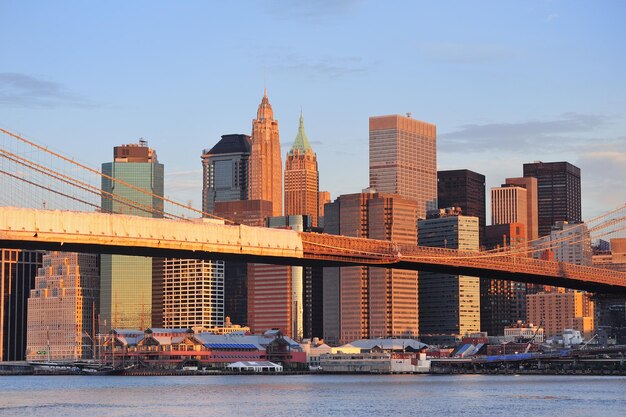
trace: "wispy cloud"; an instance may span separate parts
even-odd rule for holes
[[[72,106],[77,107],[94,107],[94,104],[69,90],[61,84],[55,82],[43,80],[26,74],[5,72],[0,74],[0,106],[8,106],[29,107],[33,108],[42,107]]]
[[[283,19],[296,19],[302,21],[313,23],[317,23],[332,18],[345,16],[354,12],[363,0],[310,0],[304,1],[282,0],[269,0],[265,2],[267,11],[271,16]]]
[[[606,125],[610,118],[605,116],[574,113],[566,113],[552,120],[532,120],[519,122],[505,123],[471,124],[461,126],[459,130],[439,135],[438,146],[445,152],[467,152],[469,148],[481,152],[486,150],[495,151],[521,151],[535,149],[540,145],[544,150],[576,148],[589,142],[589,133]],[[584,138],[581,134],[585,134]]]
[[[429,60],[457,64],[480,64],[506,60],[516,57],[517,53],[510,49],[491,44],[462,43],[442,42],[418,42],[415,46],[419,53]]]
[[[363,74],[367,73],[373,65],[364,62],[361,58],[355,57],[322,57],[317,59],[303,58],[295,54],[290,54],[285,56],[279,56],[273,59],[267,66],[270,70],[281,72],[296,73],[310,77],[335,78],[352,75]]]

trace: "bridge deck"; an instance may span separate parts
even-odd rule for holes
[[[98,253],[115,253],[148,256],[219,259],[237,258],[255,262],[301,265],[343,266],[364,265],[450,273],[535,283],[606,293],[626,293],[626,273],[603,269],[509,255],[502,256],[449,249],[402,245],[390,242],[313,233],[301,233],[288,230],[226,225],[211,221],[182,221],[107,214],[0,207],[0,247],[72,251]]]

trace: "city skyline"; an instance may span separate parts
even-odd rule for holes
[[[484,1],[482,10],[460,3],[452,7],[397,2],[384,6],[364,1],[320,2],[301,5],[277,2],[247,3],[247,7],[209,6],[194,2],[178,5],[138,3],[127,5],[64,5],[3,3],[0,15],[0,37],[6,59],[0,74],[0,107],[3,112],[2,126],[96,167],[112,146],[145,137],[166,166],[166,196],[201,207],[202,171],[198,156],[227,133],[251,134],[250,123],[265,83],[283,134],[282,150],[287,150],[296,131],[301,108],[307,115],[307,129],[319,159],[320,189],[330,191],[333,198],[367,188],[367,117],[412,112],[415,119],[435,123],[438,128],[438,170],[469,169],[486,175],[488,188],[501,184],[508,177],[522,177],[522,164],[537,160],[571,162],[582,170],[583,218],[589,218],[623,203],[623,195],[610,191],[622,185],[626,167],[623,78],[619,72],[624,60],[624,29],[620,23],[626,5],[616,2],[603,3],[603,8],[562,1],[507,5]],[[367,33],[377,20],[394,18],[399,23],[383,32]]]

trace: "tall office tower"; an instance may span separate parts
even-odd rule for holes
[[[298,340],[304,338],[305,284],[305,272],[307,268],[292,266],[257,264],[248,264],[248,324],[253,332],[259,333],[274,328],[280,328],[283,334]],[[292,216],[280,216],[267,218],[267,226],[273,228],[282,228],[308,232],[311,228],[311,217],[300,215]]]
[[[278,126],[278,121],[274,119],[273,111],[265,90],[264,95],[258,109],[257,118],[253,120],[252,126],[251,151],[249,161],[249,188],[248,199],[253,200],[264,200],[271,201],[273,205],[272,213],[274,217],[282,215],[283,180],[282,173],[282,162]]]
[[[95,254],[84,254],[60,252],[47,252],[43,257],[43,266],[39,271],[35,280],[35,288],[31,290],[28,302],[28,321],[27,360],[64,360],[95,359],[96,353],[97,316],[99,299],[99,256]]]
[[[459,275],[425,272],[419,272],[419,320],[420,338],[427,343],[442,344],[449,344],[454,343],[466,334],[480,331],[480,301],[479,278]],[[418,222],[418,242],[420,246],[437,247],[465,250],[479,250],[479,221],[477,217],[444,214],[444,217],[422,220]]]
[[[324,208],[325,204],[330,203],[331,199],[330,192],[326,191],[320,191],[318,197],[319,205],[318,214],[319,212],[319,217],[323,217],[324,215]],[[320,227],[324,226],[320,224]]]
[[[101,262],[100,321],[103,331],[112,328],[143,329],[162,323],[162,277],[163,259],[115,255],[101,255]],[[158,162],[156,152],[147,146],[146,142],[142,140],[138,144],[122,145],[114,148],[114,161],[102,164],[103,177],[102,182],[102,211],[106,213],[128,214],[146,217],[162,217],[164,185],[164,166]]]
[[[538,258],[542,257],[542,252],[550,252],[554,254],[554,260],[558,262],[565,262],[580,265],[584,265],[588,266],[592,265],[592,254],[590,233],[586,224],[582,223],[572,224],[560,221],[553,226],[550,234],[539,239],[532,243],[532,247],[536,250],[533,255]]]
[[[526,194],[527,206],[526,213],[527,211],[526,230],[526,236],[528,241],[532,241],[538,238],[538,196],[537,179],[533,177],[520,177],[516,178],[505,178],[505,185],[512,185],[524,188],[527,192]]]
[[[523,223],[527,229],[527,190],[524,188],[505,184],[501,187],[495,187],[491,189],[491,224],[500,224]]]
[[[483,244],[486,222],[486,197],[485,176],[467,169],[461,170],[437,171],[437,191],[438,207],[441,209],[452,207],[459,207],[463,215],[479,217],[479,230],[480,244]]]
[[[205,213],[213,213],[215,202],[244,200],[248,200],[248,162],[251,149],[251,143],[250,136],[241,134],[221,135],[221,140],[209,150],[204,150],[202,154],[203,182],[202,206]]]
[[[417,272],[355,266],[357,267],[324,268],[323,277],[324,329],[324,338],[331,343],[344,343],[362,338],[375,337],[415,337],[418,332],[417,310],[418,306],[417,293]],[[325,232],[338,235],[393,240],[399,243],[416,243],[416,224],[419,210],[417,202],[394,195],[370,192],[364,192],[358,194],[342,195],[332,203],[326,205],[325,220]]]
[[[27,316],[28,298],[30,290],[34,288],[37,271],[41,266],[43,252],[37,251],[6,249],[0,249],[0,361],[21,361],[25,359],[27,339]]]
[[[291,150],[287,153],[285,167],[284,190],[285,216],[298,215],[305,215],[311,218],[313,227],[317,227],[319,214],[319,176],[316,155],[313,151],[310,145],[304,129],[304,123],[302,114],[300,114],[299,128]]]
[[[559,221],[565,221],[573,223],[582,221],[581,204],[581,173],[579,168],[567,162],[536,162],[524,164],[523,168],[524,176],[537,178],[538,192],[537,196],[538,204],[538,233],[540,237],[549,235],[554,224]]]
[[[528,284],[508,280],[483,278],[480,282],[480,292],[481,330],[493,336],[504,336],[504,328],[520,321],[526,322],[526,296],[528,292]],[[485,239],[483,247],[487,250],[498,249],[507,249],[511,247],[526,247],[525,227],[523,223],[490,225],[486,227]],[[526,256],[525,252],[519,256]]]
[[[193,259],[175,259],[167,258],[164,262],[163,295],[163,327],[168,328],[187,328],[198,327],[211,328],[215,326],[223,327],[224,319],[224,261],[217,261]]]
[[[578,291],[567,292],[561,291],[556,292],[551,292],[532,294],[527,296],[527,319],[529,323],[532,323],[544,328],[545,336],[549,337],[562,335],[565,329],[571,329],[578,330],[587,338],[592,336],[594,328],[594,305],[590,298],[589,294]]]
[[[372,117],[369,118],[369,164],[370,188],[377,192],[391,194],[395,194],[418,203],[418,216],[425,219],[427,211],[437,209],[436,125],[397,115]]]

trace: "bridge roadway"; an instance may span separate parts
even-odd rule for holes
[[[608,294],[626,294],[626,273],[571,264],[533,259],[518,255],[495,256],[491,254],[407,245],[399,245],[389,241],[385,241],[237,225],[233,226],[210,220],[181,221],[110,214],[0,207],[0,247],[22,249],[59,250],[71,252],[103,253],[161,257],[210,259],[237,259],[252,262],[294,265],[345,266],[363,265],[466,275],[556,286]]]

